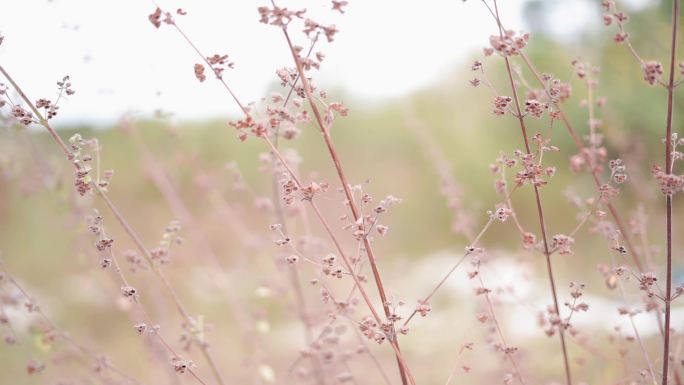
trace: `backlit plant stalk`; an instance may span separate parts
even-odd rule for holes
[[[667,192],[666,197],[666,282],[664,336],[662,363],[662,385],[668,385],[669,363],[670,359],[669,354],[670,336],[671,332],[670,327],[672,292],[672,194]],[[676,49],[679,19],[679,10],[680,4],[679,0],[672,0],[672,20],[671,51],[669,67],[669,79],[667,85],[667,107],[665,141],[665,169],[667,175],[671,175],[673,166],[672,153],[672,131],[673,109],[674,90],[676,86],[674,81],[676,54]]]
[[[341,162],[331,138],[329,128],[323,119],[311,89],[310,83],[305,75],[303,67],[298,54],[294,48],[288,33],[287,29],[283,27],[283,32],[296,65],[297,71],[310,106],[314,114],[315,119],[322,134],[331,158],[333,162],[352,213],[354,221],[358,221],[362,216],[352,193],[345,173],[342,167]],[[382,304],[385,315],[388,320],[391,315],[391,311],[389,307],[386,292],[379,271],[376,258],[371,245],[370,241],[367,236],[363,236],[363,242]],[[407,384],[407,375],[404,367],[397,356],[398,365],[403,385]],[[396,338],[396,331],[393,326],[389,337],[396,345],[396,349],[399,350],[398,340]]]
[[[534,182],[532,185],[535,195],[535,201],[537,209],[543,244],[543,253],[545,257],[548,276],[556,316],[560,317],[560,311],[554,275],[551,260],[551,253],[546,232],[545,216],[538,187]],[[530,148],[526,125],[519,101],[517,87],[514,80],[509,58],[505,55],[503,55],[506,67],[507,76],[510,83],[515,110],[515,114],[519,124],[524,141],[526,154],[530,155],[532,153]],[[566,385],[572,385],[572,381],[568,354],[563,327],[561,324],[558,329],[565,370]],[[500,37],[504,39],[504,30],[500,20],[498,9],[497,1],[493,0],[494,12],[498,25]],[[488,6],[485,0],[482,1]]]
[[[631,234],[627,229],[618,211],[612,203],[609,201],[605,203],[616,225],[620,231],[627,247],[632,257],[632,261],[640,272],[646,272],[645,268],[640,258],[639,252],[634,246],[631,238]],[[582,154],[588,164],[592,163],[590,156],[586,150],[586,146],[580,138],[572,123],[568,118],[561,104],[554,101],[554,107],[558,110],[560,119],[563,123],[576,146],[580,154]],[[527,56],[524,51],[520,51],[520,56],[539,84],[544,88],[544,82],[542,76],[538,70]],[[602,184],[599,173],[599,169],[593,167],[589,167],[592,179],[598,190]]]
[[[343,249],[340,242],[319,208],[315,203],[313,197],[306,200],[308,202],[338,251],[348,271],[352,272],[351,276],[363,299],[371,312],[372,315],[378,324],[382,324],[382,320],[372,303],[357,274],[353,273],[354,271],[353,266],[349,258]],[[400,372],[404,374],[409,384],[416,385],[415,381],[412,376],[398,346],[397,338],[388,338],[390,344],[394,350],[400,368]],[[280,152],[274,145],[267,135],[261,136],[267,143],[272,151],[277,157],[292,179],[301,190],[304,187],[299,180],[296,175]],[[385,303],[384,307],[388,306]]]
[[[363,217],[355,201],[345,174],[342,168],[339,157],[330,137],[329,128],[324,121],[312,92],[310,83],[305,75],[302,63],[291,41],[287,30],[284,26],[282,29],[297,69],[298,77],[302,84],[305,94],[328,149],[352,212],[353,218],[356,221]],[[247,121],[253,121],[249,110],[241,102],[212,64],[176,23],[169,19],[167,24],[171,24],[180,33],[183,38],[217,76],[216,77],[234,100],[243,113]],[[366,235],[362,240],[369,259],[386,318],[389,319],[391,312],[370,241]],[[335,234],[320,210],[311,197],[308,202],[338,251],[348,271],[353,272],[352,265]],[[388,339],[397,357],[397,362],[403,385],[416,384],[401,353],[393,325]],[[303,185],[273,142],[269,138],[267,133],[257,135],[267,142],[272,152],[277,156],[281,163],[300,190]],[[375,320],[380,324],[385,323],[374,308],[369,297],[356,274],[351,274],[353,279]],[[158,15],[163,13],[158,9]]]
[[[527,55],[524,50],[520,50],[519,54],[522,60],[533,75],[535,79],[542,88],[553,104],[553,106],[558,112],[558,116],[565,126],[575,145],[587,164],[592,164],[591,156],[586,152],[586,147],[564,110],[562,104],[553,99],[545,85],[542,75]],[[634,245],[631,238],[631,234],[627,229],[622,218],[612,202],[608,201],[605,204],[622,235],[635,265],[640,272],[646,272],[638,250]],[[602,185],[599,168],[589,167],[592,179],[598,190]],[[502,21],[495,16],[494,12],[491,12],[498,24],[505,30]],[[662,322],[659,326],[662,333]]]

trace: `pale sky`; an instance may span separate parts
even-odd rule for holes
[[[56,90],[55,82],[66,74],[71,75],[76,94],[62,105],[57,121],[66,124],[76,122],[109,123],[131,109],[147,116],[157,109],[172,112],[180,119],[224,117],[237,112],[237,108],[217,82],[210,78],[201,85],[194,76],[193,66],[199,59],[174,30],[165,25],[157,31],[146,18],[155,9],[154,2],[146,0],[0,0],[0,31],[6,38],[0,49],[0,61],[15,77],[32,99],[54,98]],[[480,1],[442,0],[401,1],[397,0],[351,0],[344,15],[330,11],[330,0],[280,0],[279,5],[294,9],[307,8],[311,16],[326,24],[336,24],[341,31],[332,45],[324,44],[317,47],[327,55],[321,71],[314,75],[319,85],[327,89],[342,88],[357,100],[373,102],[398,96],[435,82],[464,65],[465,58],[486,44],[495,27]],[[292,64],[282,34],[277,28],[259,23],[256,8],[267,2],[250,0],[204,0],[184,1],[162,0],[158,4],[171,11],[180,7],[189,12],[187,16],[176,16],[177,22],[206,55],[226,52],[237,66],[224,77],[243,101],[253,101],[267,95],[267,87],[276,80],[275,69]],[[601,20],[589,20],[589,0],[561,0],[558,8],[560,37],[567,36],[588,23],[599,25]],[[521,10],[524,0],[499,0],[501,13],[508,28],[522,29]],[[306,42],[298,32],[294,34],[303,46]]]

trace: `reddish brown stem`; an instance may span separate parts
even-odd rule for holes
[[[307,98],[325,142],[341,183],[355,221],[359,220],[361,213],[355,201],[335,147],[332,141],[329,130],[322,117],[315,99],[312,93],[310,84],[305,75],[304,70],[298,55],[292,43],[286,28],[282,28],[292,55]],[[379,272],[375,255],[368,237],[363,237],[364,247],[370,263],[371,268],[383,307],[386,317],[389,318],[391,314],[384,287]],[[397,361],[403,385],[408,385],[406,371],[399,358],[399,346],[396,340],[396,334],[393,328],[390,338],[396,341]]]
[[[330,225],[312,198],[306,200],[323,226],[341,257],[345,266],[350,273],[354,271],[353,265],[344,251],[338,238],[333,231]],[[395,335],[391,335],[387,337],[395,353],[401,372],[406,373],[407,383],[415,385],[415,381],[402,355]],[[303,188],[303,186],[288,163],[266,134],[261,137],[266,141],[272,152],[279,160],[299,189]],[[352,273],[351,276],[363,299],[377,323],[382,325],[383,321],[373,305],[357,274]]]
[[[556,315],[560,317],[557,292],[550,255],[551,255],[549,248],[546,230],[545,218],[539,190],[536,184],[533,185],[535,196],[535,201],[537,208],[541,231],[548,276]],[[517,117],[521,130],[527,154],[531,154],[531,150],[527,133],[527,130],[521,108],[509,58],[504,56],[508,78],[510,82]],[[562,326],[558,328],[565,369],[566,385],[572,385],[571,375],[567,350],[563,328]],[[504,38],[504,32],[501,24],[496,0],[494,0],[495,15],[498,25],[500,36]]]
[[[666,283],[665,306],[665,316],[663,354],[662,385],[668,385],[669,365],[670,358],[669,356],[671,305],[672,297],[672,194],[666,194],[666,254],[667,262]],[[665,153],[665,164],[666,174],[670,175],[672,172],[672,123],[673,115],[674,81],[676,54],[676,47],[678,28],[679,6],[679,0],[673,0],[672,5],[672,21],[671,50],[669,70],[669,79],[667,88],[668,92],[667,99],[668,106],[666,120]]]

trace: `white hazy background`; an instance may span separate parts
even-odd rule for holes
[[[221,86],[210,77],[201,85],[194,76],[193,66],[200,59],[170,26],[164,25],[157,31],[146,18],[155,8],[154,2],[143,0],[0,0],[0,33],[6,37],[0,49],[0,61],[33,99],[56,96],[56,81],[66,74],[71,75],[76,94],[63,104],[56,123],[60,125],[80,123],[108,124],[130,111],[148,117],[158,110],[170,113],[180,119],[206,119],[236,114],[238,110]],[[294,9],[307,8],[310,17],[325,24],[335,24],[341,30],[332,46],[324,42],[316,47],[327,55],[321,70],[316,76],[317,84],[329,90],[344,90],[349,97],[371,103],[399,96],[448,76],[474,52],[484,46],[495,27],[492,19],[479,0],[426,0],[414,1],[392,0],[351,0],[344,15],[332,10],[330,0],[280,0],[278,5]],[[292,64],[282,33],[278,28],[261,24],[256,8],[269,2],[249,0],[195,0],[191,1],[160,1],[159,5],[170,12],[182,7],[189,14],[175,17],[177,22],[206,55],[228,54],[237,66],[224,77],[243,102],[255,101],[266,95],[269,86],[277,82],[275,69]],[[554,3],[551,33],[562,39],[571,39],[579,30],[598,25],[592,0],[546,0]],[[499,0],[501,11],[508,28],[524,29],[521,14],[525,0]],[[645,6],[653,0],[625,0],[631,6]],[[309,47],[302,33],[293,33],[297,44]]]

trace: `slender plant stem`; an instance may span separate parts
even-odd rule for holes
[[[305,76],[301,63],[288,35],[287,30],[282,28],[298,69],[299,78],[302,82],[307,96],[317,121],[322,131],[341,180],[356,221],[361,216],[354,200],[347,182],[340,165],[327,128],[324,124],[311,92],[310,84]],[[374,256],[368,238],[364,236],[364,243],[370,261],[387,318],[390,314],[384,289],[381,283]],[[408,368],[401,355],[396,337],[396,332],[392,328],[392,333],[389,337],[390,342],[396,354],[403,385],[408,385],[407,378],[412,384],[416,383],[408,372]],[[174,27],[185,40],[210,68],[216,72],[211,64],[187,35],[174,22]],[[247,119],[251,118],[250,112],[239,100],[221,76],[217,76],[218,79],[236,102]],[[364,297],[371,311],[379,324],[383,323],[373,308],[369,298]],[[333,238],[334,242],[341,254],[342,250],[331,230],[326,229]],[[268,137],[264,137],[275,153],[280,154]],[[301,186],[292,170],[288,170],[295,182]],[[355,282],[360,290],[364,294],[359,282]],[[310,201],[315,212],[318,208]],[[285,160],[280,157],[281,162],[286,166]],[[319,219],[324,220],[320,214]],[[356,281],[356,275],[352,274]],[[342,255],[343,260],[347,257]]]
[[[662,372],[662,384],[667,385],[669,373],[669,352],[670,336],[671,332],[670,327],[672,292],[672,194],[666,194],[666,254],[667,262],[666,281],[664,337],[662,363],[663,367]],[[678,29],[680,0],[672,0],[672,20],[671,51],[669,67],[669,78],[668,85],[666,126],[665,141],[665,162],[666,174],[672,174],[672,123],[673,117],[674,81],[676,54],[676,48]]]
[[[480,283],[480,287],[485,290],[484,295],[490,314],[490,316],[493,322],[501,343],[503,345],[504,349],[508,349],[509,347],[499,322],[496,316],[492,302],[489,296],[489,292],[485,289],[483,280],[481,275],[478,273],[478,279]],[[514,353],[504,352],[505,356],[510,362],[512,366],[516,376],[521,385],[527,385],[524,379],[522,376],[516,361],[515,360],[512,355]]]
[[[616,225],[620,231],[634,263],[640,272],[645,272],[643,264],[640,258],[640,254],[633,244],[630,233],[627,229],[618,211],[610,201],[605,203]],[[580,153],[584,157],[587,164],[592,165],[593,163],[589,155],[586,150],[586,147],[580,138],[566,114],[560,103],[555,102],[554,106],[560,114],[560,118],[574,142]],[[521,50],[520,55],[523,61],[533,74],[538,83],[543,86],[544,82],[540,73],[529,59],[525,53]],[[602,184],[600,177],[598,168],[590,167],[589,169],[593,181],[598,189]]]
[[[535,198],[541,230],[547,270],[556,316],[560,317],[560,312],[556,287],[551,260],[543,208],[538,187],[533,184]],[[531,154],[531,150],[527,134],[527,130],[521,108],[516,85],[514,79],[509,58],[504,56],[508,78],[509,79],[516,111],[516,116],[520,126],[527,154]],[[558,328],[565,369],[566,385],[572,385],[572,381],[564,331],[562,326]],[[498,25],[500,35],[503,39],[504,31],[500,19],[498,9],[497,0],[494,0],[495,15]]]
[[[355,201],[352,193],[345,173],[341,165],[340,159],[331,138],[328,126],[324,121],[321,114],[312,92],[310,84],[305,75],[299,56],[294,47],[286,28],[282,28],[283,32],[288,44],[306,95],[315,118],[321,132],[338,175],[355,221],[358,221],[361,217],[361,213]],[[368,237],[363,237],[364,248],[368,257],[374,278],[386,317],[390,318],[391,312],[374,253]],[[407,385],[407,374],[405,370],[405,365],[400,362],[397,356],[397,362],[402,382],[403,385]],[[396,349],[399,350],[399,346],[396,337],[396,331],[392,328],[390,339],[396,341]]]
[[[372,316],[378,324],[383,324],[382,319],[372,303],[357,274],[353,273],[354,271],[353,265],[347,255],[344,251],[338,238],[333,231],[331,227],[318,206],[312,198],[306,200],[323,226],[341,257],[345,266],[350,274],[363,299],[371,312]],[[304,187],[286,160],[267,135],[261,135],[262,139],[264,139],[269,146],[272,152],[276,156],[299,189]],[[406,375],[408,383],[415,385],[415,381],[400,351],[396,338],[392,336],[388,336],[388,340],[394,351],[402,372]]]
[[[442,288],[444,284],[448,279],[461,264],[465,260],[467,256],[471,255],[470,251],[466,250],[462,256],[457,261],[430,292],[421,302],[426,303]],[[493,222],[493,218],[490,218],[483,227],[476,237],[472,239],[469,248],[475,248],[481,238],[489,228]],[[408,318],[405,321],[402,326],[407,326],[409,323],[415,316],[418,312],[418,310],[414,310]]]

